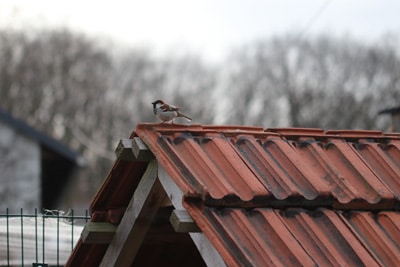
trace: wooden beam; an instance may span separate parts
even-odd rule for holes
[[[83,243],[90,244],[109,244],[114,236],[115,233],[117,228],[115,225],[109,223],[103,222],[90,222],[85,225],[81,235]]]
[[[197,225],[193,220],[186,210],[173,210],[170,217],[170,222],[176,232],[182,233],[195,232],[201,232],[201,231]]]
[[[115,150],[115,153],[117,158],[122,160],[133,161],[143,161],[147,162],[153,159],[154,159],[154,155],[152,153],[148,148],[139,137],[135,137],[132,139],[120,139],[120,140]]]
[[[202,257],[207,266],[218,267],[226,267],[226,265],[219,253],[203,233],[188,233],[196,246]],[[162,167],[161,165],[158,165],[158,176],[161,183],[171,202],[176,210],[184,210],[182,203],[183,197],[183,192],[179,188],[173,181]]]
[[[154,157],[154,156],[150,149],[147,146],[139,137],[134,137],[132,140],[132,146],[131,150],[132,150],[136,160],[145,161],[149,161],[155,158]]]
[[[116,231],[115,236],[108,247],[100,265],[104,267],[113,266],[131,266],[132,263],[142,243],[154,217],[159,207],[166,195],[157,177],[157,164],[155,160],[151,160],[146,171],[141,180]]]
[[[131,161],[135,160],[135,158],[132,152],[131,148],[132,144],[131,145],[132,141],[131,139],[120,139],[120,140],[115,150],[116,157],[119,159],[124,160]]]
[[[172,204],[176,210],[185,210],[182,204],[183,197],[183,193],[180,189],[173,181],[161,165],[158,165],[158,176],[162,185],[170,200]]]
[[[227,266],[222,258],[219,253],[204,234],[205,233],[189,233],[190,236],[193,242],[196,246],[200,254],[208,267],[225,267]]]

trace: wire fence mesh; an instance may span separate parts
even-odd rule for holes
[[[40,214],[36,208],[33,214],[25,214],[23,208],[17,213],[10,213],[7,208],[5,213],[0,215],[0,266],[63,266],[79,238],[84,225],[90,218],[86,210],[85,215],[75,216],[73,209],[66,212],[55,210],[43,210]]]

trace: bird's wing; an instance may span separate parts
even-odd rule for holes
[[[165,111],[179,111],[180,109],[181,108],[173,105],[171,105],[165,104],[161,106],[161,109]]]

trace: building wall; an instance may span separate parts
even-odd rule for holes
[[[40,145],[36,142],[19,133],[9,126],[0,122],[0,213],[4,213],[7,207],[12,212],[17,212],[22,208],[27,211],[32,211],[36,208],[41,206],[40,200],[41,194],[41,154]]]

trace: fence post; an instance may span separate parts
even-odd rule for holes
[[[57,247],[56,258],[57,266],[59,266],[59,224],[60,216],[60,212],[61,211],[57,210],[57,239],[56,237],[57,241]]]
[[[10,259],[9,242],[9,210],[7,207],[6,212],[6,229],[7,227],[6,231],[7,231],[6,235],[7,251],[7,266],[10,266]]]
[[[42,261],[44,264],[45,260],[45,220],[44,211],[43,209],[42,220]]]
[[[73,250],[74,244],[74,211],[75,210],[71,209],[71,251]]]
[[[37,208],[35,208],[35,235],[35,258],[37,263],[38,261],[38,232],[37,232],[38,230],[37,225],[38,227],[37,222]]]
[[[21,208],[20,212],[21,232],[21,261],[23,267],[24,264],[24,242],[23,237],[24,233],[23,228],[23,209]]]

